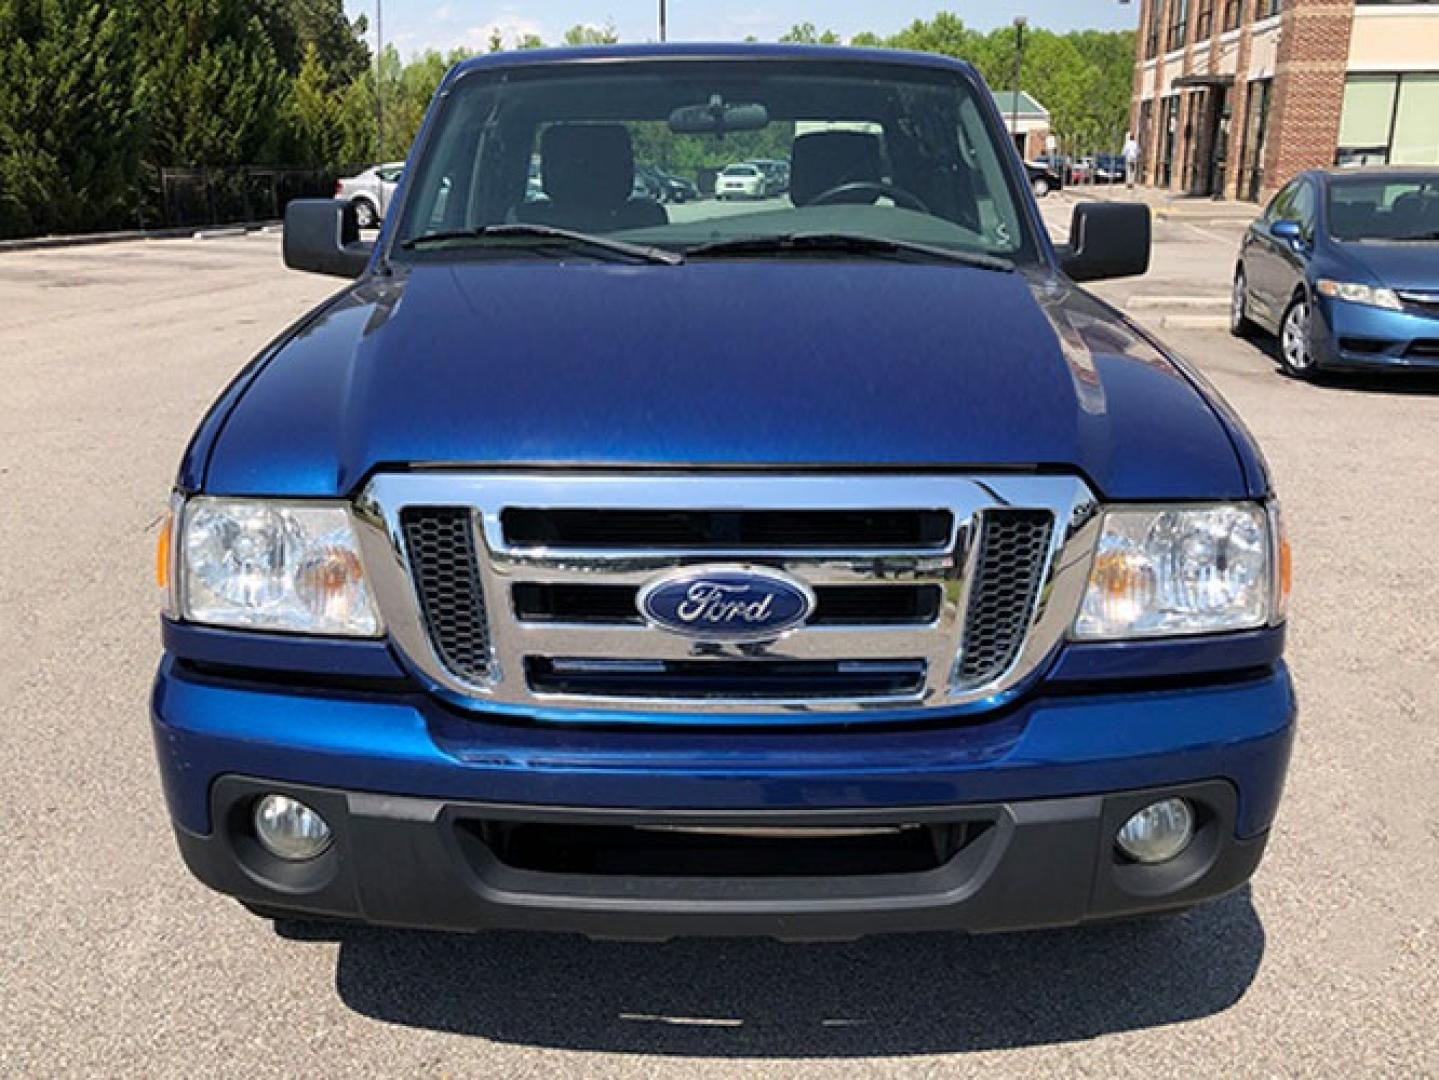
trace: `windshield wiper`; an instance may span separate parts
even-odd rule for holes
[[[428,247],[467,243],[480,245],[492,240],[504,242],[501,246],[571,251],[586,249],[644,262],[667,265],[677,265],[684,262],[683,256],[658,247],[635,244],[557,227],[527,224],[496,224],[467,229],[428,233],[402,242],[400,247],[405,250],[418,250]]]
[[[885,255],[926,261],[959,263],[967,266],[1001,272],[1011,272],[1014,266],[1003,259],[926,244],[858,234],[825,232],[821,233],[795,233],[746,237],[713,242],[686,249],[686,256],[705,258],[777,253],[826,253]]]
[[[1433,232],[1395,237],[1395,242],[1426,242],[1439,240],[1439,231],[1433,231]]]

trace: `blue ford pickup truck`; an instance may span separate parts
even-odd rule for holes
[[[967,64],[905,53],[756,45],[556,51],[489,56],[457,66],[438,92],[378,241],[362,242],[350,207],[324,200],[292,204],[283,241],[289,266],[356,279],[265,349],[216,402],[184,456],[160,553],[165,645],[151,704],[160,772],[183,859],[201,880],[257,912],[442,929],[535,928],[647,940],[689,934],[756,934],[815,941],[886,931],[1057,926],[1185,907],[1237,888],[1257,869],[1281,794],[1296,707],[1282,655],[1289,556],[1269,476],[1251,437],[1192,369],[1075,282],[1144,272],[1150,244],[1147,210],[1118,204],[1078,205],[1068,246],[1052,246],[990,95]],[[636,163],[701,174],[755,158],[790,162],[790,189],[752,201],[659,205],[634,186]]]

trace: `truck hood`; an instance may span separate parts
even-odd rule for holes
[[[695,262],[681,267],[464,262],[431,263],[361,282],[332,301],[243,377],[198,438],[182,478],[217,494],[331,496],[351,494],[376,470],[423,465],[473,466],[1034,468],[1082,473],[1101,496],[1116,499],[1241,497],[1254,494],[1253,452],[1196,382],[1105,306],[1063,282],[978,269],[879,262],[777,260]]]

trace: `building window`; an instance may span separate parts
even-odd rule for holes
[[[1180,96],[1174,95],[1164,99],[1162,103],[1162,119],[1163,129],[1160,135],[1162,142],[1162,148],[1159,166],[1159,187],[1170,188],[1173,179],[1174,171],[1174,160],[1179,128]]]
[[[1225,0],[1223,12],[1223,31],[1235,30],[1240,24],[1242,18],[1243,0]]]
[[[1249,84],[1246,112],[1239,192],[1242,197],[1250,201],[1258,201],[1263,185],[1263,161],[1273,89],[1272,79],[1254,81]]]
[[[1150,148],[1154,144],[1155,134],[1152,127],[1154,118],[1154,101],[1151,99],[1142,101],[1139,112],[1138,128],[1135,136],[1139,145],[1140,155],[1137,164],[1138,175],[1142,178],[1147,176],[1147,168],[1150,157]]]
[[[1152,58],[1158,55],[1162,35],[1161,14],[1162,0],[1153,0],[1149,7],[1146,42],[1146,58]]]
[[[1439,127],[1433,120],[1439,113],[1439,74],[1406,73],[1393,75],[1352,75],[1346,82],[1336,162],[1340,164],[1439,164]]]
[[[1189,0],[1174,0],[1173,8],[1167,41],[1167,50],[1172,52],[1184,47],[1187,40],[1189,13]]]
[[[1283,5],[1282,0],[1256,0],[1255,11],[1255,22],[1280,15]]]
[[[1195,41],[1203,41],[1211,37],[1213,30],[1213,12],[1214,0],[1199,0],[1199,6],[1196,17]]]

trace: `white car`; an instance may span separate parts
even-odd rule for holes
[[[716,178],[716,198],[722,201],[736,198],[757,199],[764,198],[768,193],[768,187],[765,175],[758,166],[751,164],[733,164],[726,167]]]
[[[404,169],[403,161],[373,166],[353,177],[339,180],[336,185],[335,198],[348,201],[355,208],[360,227],[366,229],[378,227],[388,209]]]

